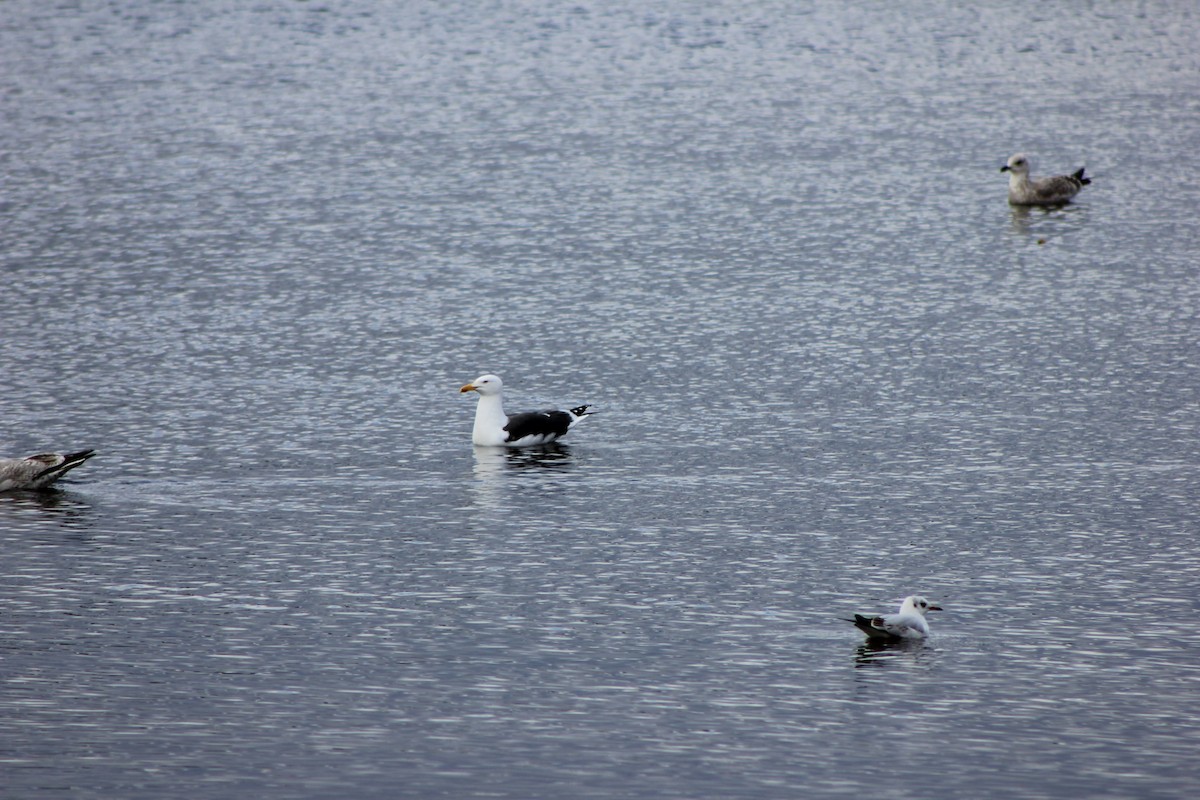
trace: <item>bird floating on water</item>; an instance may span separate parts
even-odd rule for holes
[[[1030,175],[1030,163],[1026,155],[1018,153],[1010,157],[1001,171],[1010,173],[1008,201],[1013,205],[1056,205],[1066,203],[1092,181],[1084,176],[1085,168],[1081,168],[1071,175],[1061,175],[1031,180]]]
[[[566,410],[542,410],[509,414],[504,411],[502,399],[503,384],[499,376],[492,374],[484,374],[459,389],[463,393],[473,391],[479,394],[472,438],[475,445],[517,447],[543,445],[554,441],[566,434],[568,430],[593,413],[588,405],[582,405]]]
[[[23,458],[0,458],[0,492],[18,489],[42,489],[48,487],[65,473],[80,465],[97,453],[95,450],[89,449],[69,454],[49,453],[33,455]]]
[[[914,595],[905,598],[897,613],[867,617],[856,613],[852,622],[871,639],[883,641],[896,641],[922,639],[930,634],[929,626],[925,618],[926,611],[942,611],[939,606],[933,605],[922,596]]]

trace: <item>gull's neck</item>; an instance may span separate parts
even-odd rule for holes
[[[492,395],[480,395],[478,402],[473,431],[473,440],[475,444],[484,445],[494,445],[503,443],[503,429],[508,421],[507,416],[503,408],[502,397],[499,393]]]
[[[1010,171],[1009,179],[1010,191],[1019,193],[1031,184],[1030,176],[1028,172],[1020,173]]]

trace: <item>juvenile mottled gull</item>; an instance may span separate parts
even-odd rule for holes
[[[900,607],[898,613],[870,617],[856,614],[852,622],[871,639],[890,641],[899,641],[909,639],[921,639],[929,635],[930,630],[924,614],[929,611],[941,611],[940,607],[930,604],[924,597],[913,595],[905,598]]]
[[[0,458],[0,492],[16,489],[39,489],[46,488],[67,472],[83,463],[96,453],[90,449],[69,454],[51,453],[34,455],[24,458]]]
[[[1010,157],[1001,171],[1010,173],[1008,202],[1013,205],[1054,205],[1066,203],[1084,187],[1092,182],[1084,176],[1085,168],[1081,168],[1071,175],[1062,175],[1031,180],[1030,175],[1030,162],[1024,154],[1017,154]]]
[[[475,445],[518,447],[547,444],[560,438],[572,427],[592,413],[587,404],[566,410],[545,410],[508,414],[503,410],[502,395],[503,385],[500,377],[493,374],[486,374],[461,387],[460,392],[476,391],[479,396],[473,431],[473,441]]]

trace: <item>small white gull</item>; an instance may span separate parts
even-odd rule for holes
[[[1001,171],[1010,173],[1008,201],[1013,205],[1056,205],[1068,202],[1073,197],[1085,186],[1092,182],[1089,178],[1084,177],[1085,168],[1081,168],[1071,175],[1061,175],[1031,180],[1030,175],[1030,163],[1026,155],[1018,153],[1010,157]]]
[[[586,404],[566,410],[543,410],[508,414],[504,411],[502,399],[503,384],[499,376],[492,374],[484,374],[459,389],[461,393],[475,391],[479,396],[472,436],[474,445],[518,447],[544,445],[554,441],[566,434],[568,430],[592,413]]]
[[[893,641],[925,638],[931,632],[925,617],[926,612],[943,610],[938,606],[932,605],[923,596],[913,595],[905,598],[897,613],[867,617],[856,613],[853,620],[845,620],[853,623],[871,639]]]
[[[23,458],[0,458],[0,492],[18,489],[42,489],[47,487],[67,472],[83,463],[95,454],[95,450],[90,449],[68,454],[50,453],[33,455]]]

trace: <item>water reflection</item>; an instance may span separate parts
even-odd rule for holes
[[[474,450],[475,462],[474,472],[476,477],[485,480],[491,479],[508,470],[567,469],[573,466],[570,445],[553,443],[533,448],[513,448],[476,446]]]
[[[33,522],[52,522],[63,527],[82,528],[91,526],[94,521],[94,511],[91,505],[79,495],[69,491],[58,489],[16,490],[0,494],[0,521],[10,522],[15,526],[26,526]]]
[[[859,669],[868,667],[911,666],[929,659],[936,650],[925,640],[882,641],[869,640],[859,646],[855,652],[855,668]]]
[[[1067,215],[1079,213],[1080,207],[1070,203],[1066,203],[1054,206],[1010,206],[1010,226],[1013,233],[1024,236],[1032,235],[1044,224],[1067,218]],[[1039,240],[1039,244],[1044,243],[1044,238]]]
[[[494,510],[502,507],[504,497],[502,490],[506,480],[515,475],[537,476],[543,474],[563,474],[575,466],[569,444],[552,443],[543,446],[528,448],[515,448],[474,446],[475,465],[473,470],[476,480],[474,490],[477,505],[484,509]]]

